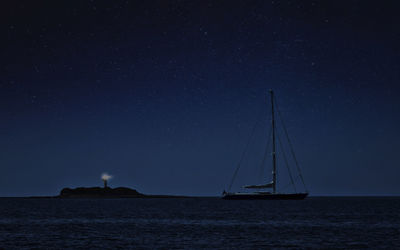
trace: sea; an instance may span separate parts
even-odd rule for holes
[[[7,249],[222,249],[376,249],[400,249],[400,197],[310,197],[304,200],[294,201],[246,201],[224,200],[216,198],[102,199],[15,198],[0,198],[0,249]]]

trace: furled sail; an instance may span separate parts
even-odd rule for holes
[[[267,184],[257,185],[249,185],[243,186],[243,188],[254,189],[270,188],[274,187],[273,186],[273,182],[271,182]]]

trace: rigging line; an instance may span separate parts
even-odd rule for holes
[[[301,176],[295,176],[293,179],[294,182],[296,183],[300,177]],[[287,185],[282,188],[287,188],[289,186],[293,184],[289,183],[287,184],[285,184]]]
[[[250,143],[254,135],[257,125],[260,123],[261,119],[261,115],[263,110],[261,110],[258,116],[259,117],[252,129],[251,134],[243,152],[242,153],[240,160],[235,170],[228,188],[228,192],[230,191],[234,181],[237,175],[239,169],[247,151]]]
[[[281,188],[280,189],[281,191],[285,190],[290,186],[293,184],[289,183],[287,184]]]
[[[286,167],[288,171],[291,182],[294,188],[295,192],[297,192],[295,184],[293,178],[286,156],[285,152],[283,148],[283,145],[277,132],[277,136],[280,147],[284,160]]]
[[[267,142],[265,151],[263,159],[260,166],[260,173],[259,178],[261,178],[261,180],[258,181],[261,183],[263,175],[265,173],[263,173],[265,161],[267,157],[268,151],[269,146],[272,132],[272,128],[271,126],[267,140]]]
[[[302,175],[300,167],[294,152],[292,144],[289,138],[287,130],[281,115],[276,98],[275,99],[275,103],[277,112],[280,120],[282,124],[283,129],[289,145],[291,152],[292,155],[295,162],[296,167],[299,173],[301,180],[306,192],[307,192],[307,188],[305,184],[304,179]]]
[[[284,187],[280,189],[283,190],[290,186],[292,184],[290,183],[289,183],[284,186],[282,186]],[[295,184],[297,181],[300,177],[301,176],[295,176],[294,179]]]
[[[279,189],[282,191],[286,189],[293,184],[291,183],[287,183],[287,184]],[[296,176],[294,179],[294,182],[296,182],[296,180],[300,177]]]

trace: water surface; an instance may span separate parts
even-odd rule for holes
[[[371,248],[387,248],[391,249],[400,248],[400,197],[311,197],[301,201],[232,201],[215,198],[153,199],[56,199],[0,198],[0,246],[7,249],[14,248],[72,248],[76,249],[99,248],[250,248]]]

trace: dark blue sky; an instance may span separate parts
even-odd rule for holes
[[[0,196],[55,195],[62,187],[101,186],[100,174],[106,172],[114,176],[109,186],[129,186],[145,193],[199,195],[218,195],[227,187],[254,125],[262,113],[263,118],[257,129],[245,167],[240,170],[235,187],[257,180],[257,171],[269,128],[269,110],[268,89],[274,89],[281,112],[287,127],[311,195],[400,195],[400,157],[400,117],[399,83],[400,77],[400,21],[398,1],[178,1],[5,1],[0,11],[1,43],[0,71]],[[281,159],[277,164],[281,173],[286,171]],[[287,181],[282,173],[280,182],[282,187]],[[270,164],[263,173],[270,174]]]

